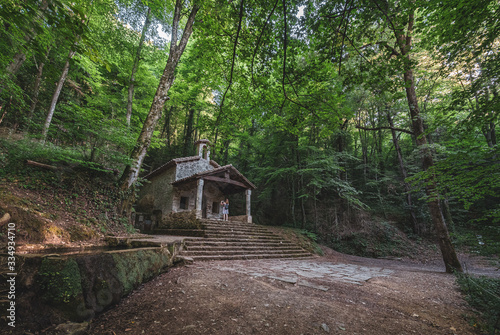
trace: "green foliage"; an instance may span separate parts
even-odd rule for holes
[[[96,162],[89,161],[88,152],[82,152],[82,147],[64,147],[55,145],[51,143],[43,145],[36,141],[31,139],[24,140],[16,141],[0,140],[0,147],[2,154],[2,159],[0,162],[3,168],[0,173],[3,175],[21,175],[27,172],[28,167],[25,161],[30,160],[51,165],[64,166],[68,167],[77,165],[84,169],[110,173],[112,168],[120,167],[129,159],[124,155],[117,153],[107,155],[107,165],[102,165]]]
[[[483,256],[496,255],[500,254],[500,229],[497,224],[478,222],[467,222],[466,224],[462,224],[451,234],[455,241],[456,245],[465,247],[472,253],[478,254]]]
[[[474,326],[489,334],[500,334],[500,279],[482,276],[478,277],[467,274],[456,273],[457,282],[469,305],[477,311],[477,317],[471,320]]]
[[[499,2],[492,0],[451,0],[444,3],[441,1],[434,0],[430,1],[426,1],[422,9],[422,14],[419,20],[419,27],[428,38],[428,42],[441,46],[445,54],[447,53],[452,58],[465,55],[467,57],[475,57],[484,51],[494,47],[495,39],[500,35],[500,25],[497,18],[497,14],[499,10]]]
[[[316,233],[306,230],[299,230],[300,233],[310,239],[316,242],[318,239],[318,235]]]
[[[7,174],[14,174],[26,170],[26,160],[31,160],[46,164],[50,164],[54,162],[61,163],[68,163],[82,158],[80,153],[70,148],[64,148],[49,144],[45,146],[31,139],[27,139],[20,141],[15,141],[1,140],[0,143],[1,149],[3,156],[3,166],[2,173]]]

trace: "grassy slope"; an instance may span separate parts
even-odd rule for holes
[[[8,221],[16,223],[16,244],[37,244],[45,246],[65,246],[86,243],[99,243],[100,238],[107,234],[125,234],[133,231],[127,220],[117,213],[116,208],[121,196],[115,185],[115,175],[111,172],[80,162],[69,163],[60,157],[48,156],[39,150],[28,150],[25,143],[0,140],[0,218],[7,212],[12,218]],[[28,159],[51,165],[56,169],[48,169],[27,165]],[[6,229],[5,224],[0,229],[0,241],[6,242]]]

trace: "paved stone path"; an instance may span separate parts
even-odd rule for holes
[[[387,277],[395,271],[378,267],[370,267],[351,264],[344,264],[324,262],[317,262],[313,260],[261,260],[256,263],[255,261],[221,262],[206,262],[195,263],[195,267],[205,268],[209,267],[224,271],[236,272],[245,274],[256,277],[266,277],[285,282],[327,291],[329,287],[316,284],[322,282],[326,283],[338,281],[350,283],[358,285],[362,285],[367,281],[374,277]],[[313,279],[315,283],[308,281]]]

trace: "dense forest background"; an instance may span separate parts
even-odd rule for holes
[[[14,169],[5,153],[46,163],[62,162],[98,171],[119,171],[112,181],[120,182],[122,192],[136,187],[144,175],[173,158],[194,155],[193,141],[206,137],[213,143],[212,158],[221,164],[232,164],[258,187],[252,197],[253,218],[259,224],[294,226],[314,233],[326,244],[373,255],[385,252],[376,248],[398,248],[405,243],[402,234],[413,240],[436,238],[446,250],[447,227],[454,245],[466,245],[480,252],[497,253],[500,247],[500,152],[495,129],[498,124],[500,63],[499,58],[500,2],[492,0],[360,0],[318,1],[202,0],[198,1],[84,0],[1,0],[0,11],[0,126],[8,139],[2,141],[1,163],[4,177]],[[384,243],[366,248],[367,235]],[[237,212],[239,200],[235,199],[231,210]],[[134,168],[141,172],[134,179]]]

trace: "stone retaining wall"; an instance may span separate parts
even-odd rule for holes
[[[117,303],[143,282],[147,281],[164,272],[171,266],[181,247],[181,243],[174,243],[169,246],[108,251],[96,254],[72,255],[68,256],[50,255],[25,255],[17,257],[17,264],[21,265],[21,270],[16,279],[16,286],[17,324],[42,329],[51,325],[68,321],[80,322],[92,319],[98,313]]]

